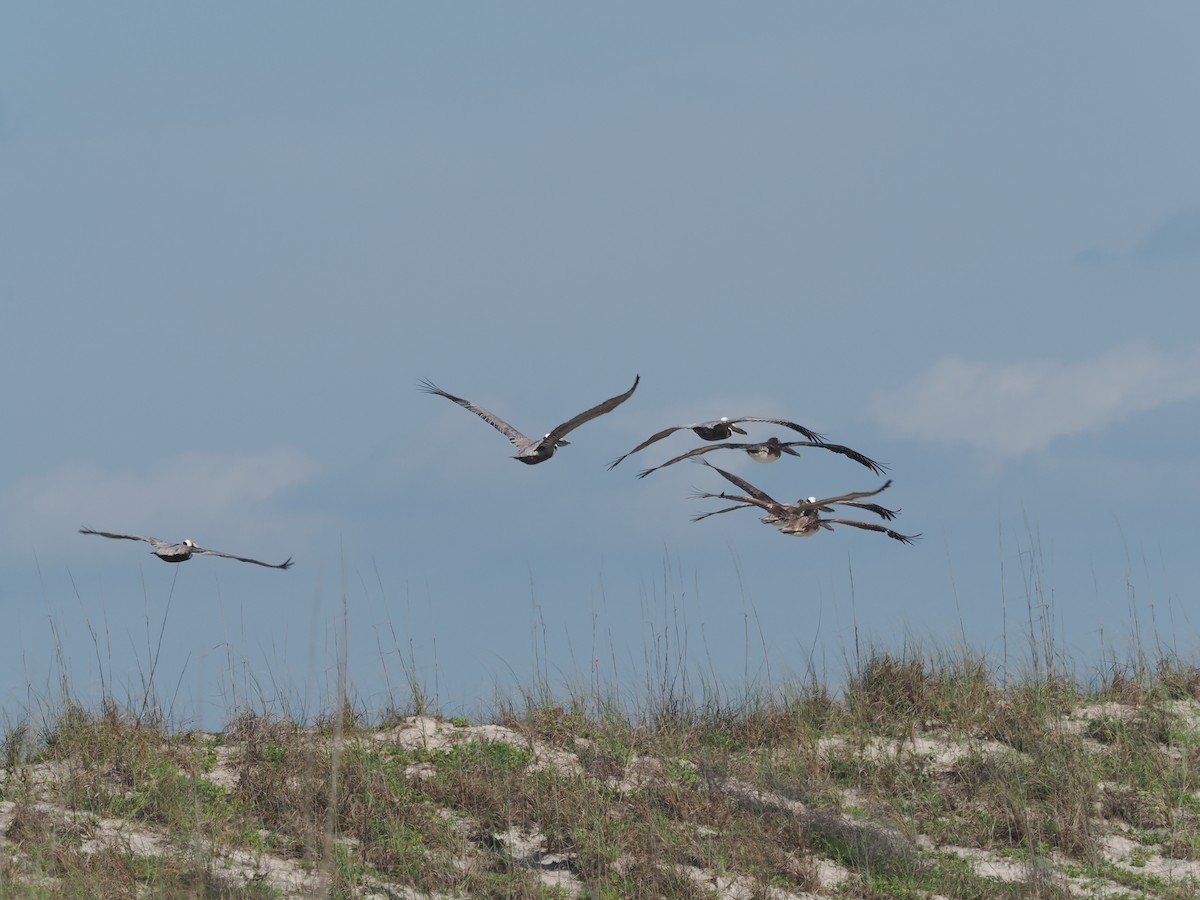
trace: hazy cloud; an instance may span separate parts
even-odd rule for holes
[[[165,459],[144,469],[112,471],[88,462],[69,463],[43,474],[29,476],[15,483],[4,495],[3,543],[8,551],[21,553],[31,549],[45,556],[83,524],[100,529],[157,535],[166,538],[199,537],[203,534],[219,535],[221,540],[233,540],[279,524],[281,516],[271,503],[290,489],[311,480],[317,471],[315,463],[303,453],[288,447],[247,453],[189,453]]]
[[[1190,208],[1176,213],[1170,216],[1152,230],[1148,236],[1138,245],[1137,254],[1139,258],[1156,261],[1179,261],[1200,259],[1200,208]]]
[[[1086,248],[1077,253],[1074,258],[1077,264],[1089,267],[1098,267],[1126,261],[1140,261],[1148,263],[1173,263],[1200,260],[1200,207],[1190,207],[1176,212],[1166,217],[1130,250],[1117,252],[1096,246]]]
[[[1093,359],[1076,362],[981,363],[945,356],[907,384],[878,394],[872,403],[872,413],[889,433],[902,438],[975,448],[994,458],[1009,458],[1040,450],[1057,438],[1099,430],[1129,416],[1200,395],[1200,352],[1166,353],[1139,345],[1111,350]]]

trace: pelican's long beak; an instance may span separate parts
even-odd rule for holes
[[[731,424],[730,427],[731,431],[740,434],[745,435],[749,433],[735,424]]]
[[[790,447],[784,446],[780,446],[780,451],[787,454],[799,457],[801,456],[800,452]]]

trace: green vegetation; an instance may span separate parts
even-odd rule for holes
[[[729,701],[676,695],[630,713],[611,700],[574,696],[560,702],[543,688],[498,711],[489,726],[431,716],[423,695],[407,715],[394,709],[376,721],[346,702],[310,723],[252,713],[236,714],[222,734],[190,733],[109,702],[93,713],[68,700],[39,727],[30,719],[7,727],[0,743],[0,897],[132,897],[415,896],[536,898],[719,897],[782,898],[803,893],[850,898],[1192,897],[1200,890],[1200,672],[1175,660],[1108,671],[1085,685],[1042,674],[1002,683],[981,657],[877,653],[848,675],[840,696],[814,680]]]

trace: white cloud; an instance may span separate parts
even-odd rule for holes
[[[7,512],[2,528],[6,551],[22,554],[31,550],[45,558],[81,525],[107,530],[155,535],[167,538],[230,541],[278,526],[283,518],[271,503],[287,491],[312,479],[318,468],[308,456],[288,447],[248,453],[187,453],[159,461],[143,469],[111,471],[89,462],[69,463],[51,471],[19,480],[6,492],[2,503]]]
[[[1200,395],[1200,353],[1193,351],[1173,354],[1138,345],[1114,349],[1092,359],[1078,362],[979,363],[946,356],[908,383],[876,395],[871,410],[886,431],[897,437],[953,445],[973,446],[994,459],[1012,458],[1042,449],[1057,438],[1098,431],[1126,417]]]

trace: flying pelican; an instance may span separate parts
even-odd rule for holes
[[[898,511],[888,509],[878,504],[858,502],[863,498],[876,495],[887,489],[893,482],[889,479],[879,488],[872,491],[855,492],[818,500],[814,497],[803,498],[791,504],[779,502],[744,479],[713,465],[705,460],[697,459],[696,462],[713,469],[736,486],[747,492],[748,496],[735,495],[724,492],[717,494],[702,492],[693,495],[700,498],[720,498],[740,501],[739,505],[693,517],[694,522],[709,516],[751,506],[757,506],[768,513],[760,520],[772,525],[799,512],[833,512],[833,505],[851,506],[875,513],[885,520],[894,519]]]
[[[883,533],[889,537],[907,544],[912,543],[922,535],[903,535],[879,524],[840,518],[822,518],[821,512],[833,512],[832,505],[847,505],[874,512],[886,520],[894,519],[896,512],[875,504],[858,502],[861,498],[875,495],[887,489],[892,482],[888,481],[877,490],[856,492],[823,499],[812,497],[789,504],[780,503],[744,480],[702,460],[698,460],[714,469],[733,483],[746,490],[748,495],[734,495],[723,492],[718,494],[702,492],[695,495],[702,498],[718,498],[738,501],[737,505],[695,516],[692,521],[754,505],[766,512],[759,521],[776,526],[782,533],[799,537],[811,536],[822,529],[832,530],[835,523]]]
[[[555,428],[540,439],[528,438],[494,414],[461,398],[444,391],[425,378],[419,385],[421,390],[444,397],[481,417],[504,435],[518,450],[513,458],[530,465],[538,464],[552,457],[558,447],[568,445],[565,435],[592,419],[609,412],[629,398],[634,392],[640,380],[639,374],[629,390],[624,393],[611,398],[583,412]]]
[[[773,509],[759,519],[765,524],[778,524],[798,511],[834,512],[831,506],[809,505],[803,499],[795,504],[779,504],[779,509]],[[695,498],[717,498],[743,501],[733,506],[693,516],[691,521],[699,521],[710,516],[756,506],[765,509],[762,504],[753,502],[750,497],[742,497],[726,492],[717,493],[695,492],[691,495]],[[875,514],[886,520],[893,520],[901,511],[889,509],[879,504],[840,500],[825,500],[839,505],[855,507]],[[807,499],[815,501],[816,497]]]
[[[769,463],[776,461],[785,453],[799,458],[800,453],[790,448],[798,446],[822,448],[848,457],[870,469],[876,474],[882,474],[887,470],[885,466],[846,446],[816,441],[793,441],[783,442],[772,436],[766,442],[756,443],[719,443],[692,449],[657,466],[640,471],[638,477],[643,478],[654,471],[686,459],[720,449],[742,449],[756,462]]]
[[[746,435],[746,431],[738,426],[738,423],[747,422],[769,423],[783,426],[798,432],[815,444],[823,443],[823,436],[801,425],[781,419],[746,416],[731,419],[727,417],[707,422],[675,425],[659,431],[634,448],[611,462],[608,467],[611,470],[627,457],[681,429],[690,429],[702,439],[706,441],[722,441],[728,438],[734,433]]]
[[[775,526],[783,534],[800,537],[812,536],[822,529],[833,531],[833,524],[839,524],[882,533],[893,539],[909,544],[914,543],[921,535],[905,535],[877,523],[840,518],[823,518],[819,509],[800,506],[792,506],[779,510],[772,510],[760,518],[761,522]],[[698,493],[696,497],[716,497],[745,501],[732,506],[691,517],[694,521],[699,521],[710,516],[756,505],[750,498],[727,494]],[[875,505],[841,501],[846,505],[881,511],[886,519],[894,518],[895,512]],[[834,499],[825,502],[839,502]]]
[[[272,564],[223,552],[200,547],[188,538],[178,544],[147,536],[110,533],[82,527],[79,533],[97,535],[113,539],[137,540],[149,543],[154,547],[153,554],[166,562],[179,563],[188,560],[194,555],[209,555],[229,558],[270,568],[286,569],[294,565],[291,558],[280,564]]]
[[[917,541],[922,535],[905,535],[879,524],[875,523],[839,518],[824,518],[817,512],[797,515],[777,525],[779,532],[792,536],[803,537],[812,536],[822,529],[834,531],[833,524],[840,524],[886,534],[888,537],[906,544],[911,544]]]

